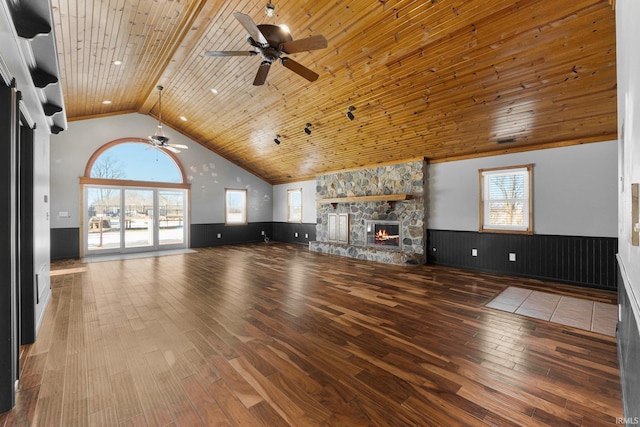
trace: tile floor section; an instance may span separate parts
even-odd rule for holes
[[[486,305],[487,307],[574,327],[611,336],[615,336],[616,325],[618,313],[617,305],[598,302],[515,287],[509,287]]]

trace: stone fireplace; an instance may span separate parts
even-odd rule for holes
[[[316,241],[309,242],[310,251],[320,252],[349,257],[399,265],[414,265],[426,263],[425,186],[425,159],[363,169],[344,171],[316,176],[316,194],[317,208]],[[335,214],[347,216],[348,237],[341,242],[335,240],[335,232],[329,228],[337,221],[328,219]]]

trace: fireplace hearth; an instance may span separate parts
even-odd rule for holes
[[[391,249],[401,249],[402,244],[401,227],[399,221],[366,221],[366,242],[367,246]]]

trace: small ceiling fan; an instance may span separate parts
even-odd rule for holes
[[[254,86],[264,85],[272,63],[278,60],[286,67],[304,78],[312,82],[318,79],[319,75],[308,68],[288,57],[281,55],[326,48],[328,43],[324,36],[320,35],[313,36],[298,40],[294,40],[289,32],[277,25],[265,24],[256,25],[252,18],[236,11],[233,15],[249,33],[248,42],[256,50],[246,51],[206,51],[203,55],[212,57],[233,56],[250,56],[261,55],[262,60],[253,83]]]
[[[180,153],[180,149],[188,149],[189,147],[183,144],[169,144],[169,138],[164,135],[162,123],[161,121],[162,117],[162,102],[161,104],[163,86],[157,86],[159,97],[158,104],[159,102],[158,124],[156,132],[152,136],[148,136],[149,143],[156,148],[163,148],[174,153]]]

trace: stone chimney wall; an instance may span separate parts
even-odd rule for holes
[[[317,223],[316,228],[316,242],[310,242],[310,250],[394,264],[424,264],[426,260],[425,248],[426,244],[426,212],[425,193],[426,185],[425,160],[418,160],[409,162],[364,169],[345,171],[316,176]],[[403,239],[402,250],[366,247],[366,220],[400,221]],[[328,213],[347,213],[349,217],[349,244],[329,243],[328,234]],[[399,194],[411,195],[410,199],[391,203],[384,201],[357,201],[357,197],[370,196],[399,195]],[[347,198],[356,198],[356,201],[337,203],[335,208],[329,203],[323,203],[322,199]]]

